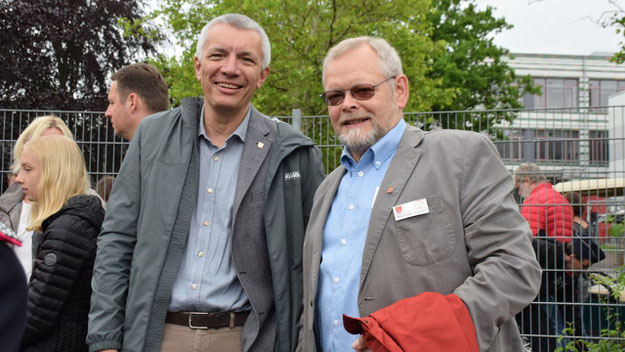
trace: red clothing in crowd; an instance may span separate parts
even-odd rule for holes
[[[534,236],[537,236],[541,229],[545,231],[546,236],[553,237],[562,242],[570,242],[573,234],[573,209],[566,199],[559,193],[553,189],[550,183],[546,182],[540,184],[533,189],[529,197],[523,203],[521,210],[521,214],[528,222]]]

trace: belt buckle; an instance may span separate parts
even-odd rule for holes
[[[235,327],[235,313],[233,312],[229,312],[229,328],[232,329]]]
[[[208,327],[206,326],[194,326],[192,322],[192,317],[195,315],[207,315],[210,313],[204,312],[190,312],[188,318],[188,324],[189,328],[194,329],[204,330],[208,330]]]

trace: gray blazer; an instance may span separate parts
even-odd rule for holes
[[[366,316],[399,300],[428,291],[458,295],[471,313],[481,351],[521,351],[522,347],[514,316],[533,300],[539,290],[541,271],[533,252],[530,240],[531,233],[512,196],[514,182],[502,163],[494,146],[485,136],[470,132],[446,130],[427,133],[408,125],[382,183],[373,207],[363,255],[359,287],[358,303],[361,316]],[[304,309],[301,322],[299,351],[316,351],[313,327],[315,309],[316,297],[324,224],[341,179],[346,170],[341,166],[330,174],[320,186],[316,194],[304,245],[303,271],[304,279]],[[429,209],[428,213],[396,221],[392,211],[393,206],[426,198]]]

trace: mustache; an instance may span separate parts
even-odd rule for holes
[[[341,125],[347,122],[355,120],[365,120],[369,119],[372,120],[374,119],[373,115],[365,113],[342,113],[340,117],[338,123],[339,121],[339,125]]]

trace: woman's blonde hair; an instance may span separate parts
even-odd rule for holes
[[[41,230],[41,225],[44,220],[61,209],[68,199],[74,196],[86,193],[90,188],[90,183],[82,153],[76,142],[65,136],[51,135],[32,139],[24,145],[24,150],[34,155],[39,161],[41,172],[37,193],[37,200],[32,203],[30,230]]]
[[[11,172],[14,174],[18,174],[21,166],[20,161],[21,154],[24,147],[25,143],[34,138],[40,137],[45,131],[51,128],[56,128],[60,130],[64,136],[73,139],[73,135],[63,120],[56,116],[50,115],[36,117],[20,135],[16,142],[13,152],[13,158],[14,162],[11,166]]]

